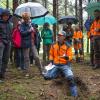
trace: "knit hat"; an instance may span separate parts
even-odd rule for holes
[[[1,12],[1,16],[6,15],[10,16],[11,14],[9,10],[10,9],[3,9],[2,14]]]

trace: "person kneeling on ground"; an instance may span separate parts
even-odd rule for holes
[[[57,42],[51,45],[49,58],[50,62],[51,63],[47,66],[52,65],[53,65],[53,68],[48,71],[45,73],[43,73],[45,79],[51,79],[55,78],[60,74],[59,72],[63,73],[65,77],[68,81],[68,83],[70,87],[71,95],[76,97],[77,95],[78,97],[77,88],[77,87],[74,80],[74,76],[72,71],[70,65],[71,62],[70,62],[72,59],[72,48],[71,46],[67,46],[65,42],[66,33],[67,32],[63,31],[59,33],[58,32],[57,39],[58,39]]]

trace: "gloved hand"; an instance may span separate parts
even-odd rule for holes
[[[53,64],[53,60],[50,60],[49,63],[50,65],[50,63]]]
[[[63,58],[67,60],[69,60],[69,57],[66,55],[62,55],[64,56],[58,56],[62,58]]]
[[[64,56],[64,59],[69,60],[69,58],[66,54],[66,56]]]

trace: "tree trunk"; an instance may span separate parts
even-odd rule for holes
[[[28,2],[28,0],[25,0],[25,2]]]
[[[82,0],[79,0],[79,25],[83,33],[83,13],[82,4]],[[83,56],[84,54],[84,47],[83,38],[82,40],[82,44]]]
[[[27,0],[27,2],[36,2],[36,0]]]
[[[9,6],[9,0],[6,0],[6,7],[8,10]]]
[[[67,10],[67,6],[68,8],[67,4],[68,6],[68,0],[65,0],[65,16],[68,15]]]
[[[56,18],[58,21],[59,15],[59,1],[57,0],[57,6],[56,10],[57,8],[56,13]],[[60,26],[56,25],[56,34],[59,30],[59,27]],[[56,37],[55,36],[55,38],[56,38]]]
[[[83,30],[83,13],[82,4],[82,0],[79,0],[79,17],[80,21],[79,19],[79,24],[81,28],[82,32]]]
[[[89,53],[89,49],[90,45],[89,44],[89,40],[87,36],[87,53]],[[88,4],[90,1],[91,0],[88,0]]]
[[[57,0],[53,0],[53,16],[57,18]],[[56,23],[54,26],[53,24],[53,29],[54,37],[54,41],[56,41],[56,32],[57,28]]]
[[[75,0],[75,14],[76,18],[78,18],[78,14],[77,13],[78,11],[77,6],[78,8],[77,0]]]
[[[47,0],[44,0],[44,7],[47,8]]]
[[[36,0],[31,0],[32,2],[36,2]]]
[[[18,5],[18,0],[13,0],[13,14]]]
[[[13,14],[18,5],[18,0],[13,0]],[[18,23],[18,19],[15,17],[13,17],[13,27],[17,27],[16,26]]]

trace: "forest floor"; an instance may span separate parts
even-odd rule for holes
[[[44,80],[44,79],[40,73],[37,67],[36,66],[30,67],[29,73],[30,71],[30,75],[29,77],[25,77],[24,74],[13,66],[11,65],[9,65],[9,67],[7,70],[6,74],[6,78],[4,82],[5,83],[0,83],[0,100],[100,100],[100,68],[98,69],[93,70],[89,65],[88,67],[88,61],[83,61],[85,62],[76,64],[78,63],[73,62],[73,66],[72,68],[75,75],[75,79],[78,87],[78,91],[79,95],[77,98],[73,98],[70,94],[69,88],[67,84],[67,82],[63,77],[51,80]]]

